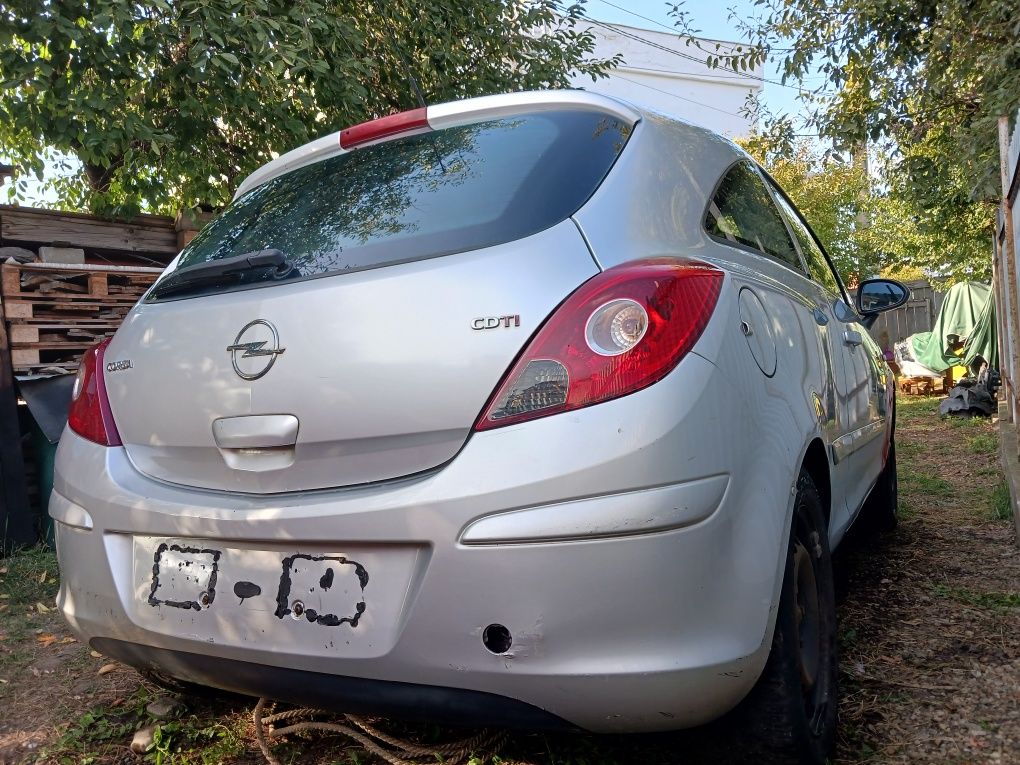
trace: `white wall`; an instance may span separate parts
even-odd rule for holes
[[[727,69],[711,69],[703,63],[708,51],[714,54],[717,40],[702,40],[703,51],[694,46],[686,46],[678,35],[616,24],[602,26],[580,21],[578,31],[590,30],[596,40],[595,56],[606,59],[618,53],[625,59],[608,77],[594,82],[587,76],[574,76],[571,81],[574,86],[624,99],[678,117],[721,133],[731,138],[747,135],[752,129],[752,122],[741,113],[749,95],[760,93],[764,85],[761,66],[739,74]],[[739,43],[721,42],[724,51]]]

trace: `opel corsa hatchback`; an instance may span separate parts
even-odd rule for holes
[[[435,720],[541,727],[568,725],[601,732],[674,729],[706,723],[741,705],[751,733],[790,758],[821,763],[832,747],[836,714],[836,637],[830,552],[859,514],[885,527],[895,522],[894,398],[889,372],[865,328],[877,312],[906,300],[906,288],[888,281],[865,282],[853,304],[814,236],[780,189],[738,147],[711,132],[591,93],[554,91],[488,97],[429,107],[355,126],[283,155],[247,178],[231,205],[180,254],[111,339],[90,350],[81,365],[48,510],[56,522],[62,581],[58,603],[74,630],[94,648],[156,677],[314,705]]]

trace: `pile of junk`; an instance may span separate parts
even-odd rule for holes
[[[991,416],[997,409],[995,396],[999,383],[995,302],[990,285],[974,282],[955,284],[946,294],[932,330],[914,334],[894,344],[895,369],[901,389],[905,383],[921,380],[944,380],[947,397],[940,404],[941,415],[972,416]]]

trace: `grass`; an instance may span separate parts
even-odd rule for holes
[[[926,474],[901,466],[898,471],[899,481],[912,490],[921,493],[937,495],[945,497],[953,497],[955,493],[955,488],[950,482],[940,477]]]
[[[938,585],[933,589],[935,596],[950,598],[964,604],[976,607],[1004,613],[1020,607],[1020,592],[991,592],[979,593],[971,590],[945,585]]]
[[[912,504],[907,502],[902,496],[899,496],[898,503],[897,515],[900,521],[907,521],[915,519],[918,515],[916,508]]]
[[[990,512],[993,519],[1003,521],[1008,521],[1013,519],[1014,511],[1012,500],[1008,487],[1004,481],[1001,481],[993,488],[990,500]]]
[[[934,414],[938,412],[939,404],[942,397],[908,396],[899,396],[897,399],[897,413],[909,416],[920,416]]]
[[[30,651],[11,646],[24,645],[29,639],[32,632],[49,626],[54,620],[53,605],[58,587],[58,572],[55,552],[39,547],[21,551],[14,555],[0,559],[0,679],[8,679],[29,663],[33,657]],[[4,698],[6,683],[0,683],[0,699]]]
[[[980,417],[943,416],[941,419],[952,428],[959,429],[977,429],[983,426],[988,421],[984,418]]]
[[[899,441],[896,443],[897,457],[913,457],[921,454],[923,450],[921,445],[915,442],[909,441]]]
[[[977,454],[992,454],[998,451],[998,440],[997,436],[989,433],[982,433],[967,438],[967,445],[970,451]]]

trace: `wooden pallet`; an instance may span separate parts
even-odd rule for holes
[[[161,273],[161,269],[138,267],[33,263],[24,264],[8,263],[0,267],[0,291],[14,372],[22,374],[46,371],[75,371],[82,353],[95,343],[113,334],[131,308]]]

